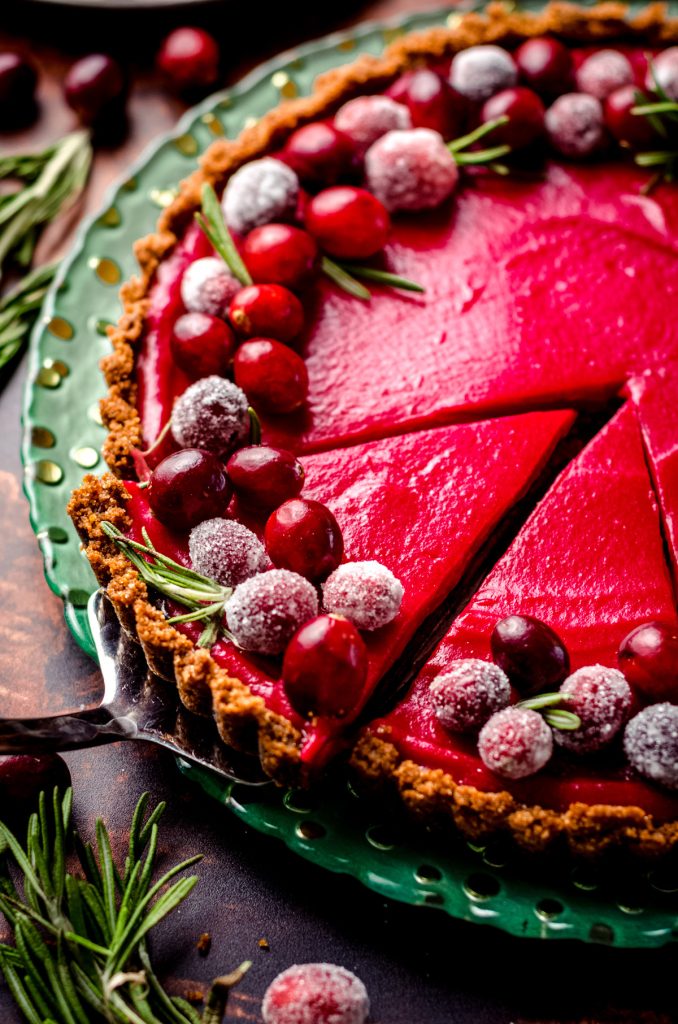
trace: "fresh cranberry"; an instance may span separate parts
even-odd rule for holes
[[[401,582],[386,566],[374,560],[343,563],[330,575],[323,585],[323,606],[327,612],[345,617],[361,630],[371,631],[380,629],[394,620],[400,611],[405,590]]]
[[[651,67],[648,67],[645,84],[648,91],[656,92],[658,86],[670,101],[678,102],[678,46],[673,46],[662,51],[652,60]]]
[[[41,791],[45,792],[50,799],[55,786],[65,791],[70,785],[70,772],[64,760],[58,754],[47,754],[31,755],[26,754],[0,757],[0,795],[3,817],[8,816],[13,819],[26,817],[36,809]]]
[[[289,413],[301,407],[306,400],[308,392],[308,373],[304,362],[298,354],[283,344],[272,339],[256,338],[243,343],[236,353],[234,360],[234,379],[255,406],[267,412],[276,414]]]
[[[536,773],[549,761],[553,751],[553,737],[551,729],[538,712],[515,706],[510,706],[492,715],[480,731],[478,745],[481,760],[490,770],[503,777],[511,779],[519,779]]]
[[[446,200],[457,186],[459,179],[459,171],[456,163],[441,136],[431,129],[419,128],[405,131],[391,131],[377,140],[365,154],[365,176],[368,187],[391,213],[401,210],[414,211],[434,208]]]
[[[318,715],[346,719],[357,711],[363,691],[368,669],[367,652],[364,642],[355,626],[346,619],[331,615],[321,615],[301,627],[289,643],[283,659],[282,676],[285,692],[294,710],[306,718]]]
[[[292,341],[302,329],[304,317],[303,308],[298,298],[288,289],[276,284],[258,284],[243,288],[236,295],[229,306],[229,318],[239,336],[243,338],[262,336],[270,337],[285,343]]]
[[[34,101],[37,77],[34,67],[21,55],[10,51],[0,52],[0,128],[9,128],[21,124],[34,109]]]
[[[270,558],[276,566],[289,569],[313,581],[323,579],[336,568],[341,561],[344,549],[342,533],[332,512],[320,502],[296,497],[284,503],[270,515],[265,528],[265,543]]]
[[[252,445],[237,450],[230,458],[227,464],[227,471],[232,485],[238,497],[243,501],[259,508],[274,509],[285,501],[298,496],[303,486],[305,475],[303,467],[291,452],[281,449],[264,445]]]
[[[122,104],[126,89],[125,77],[119,64],[109,56],[102,54],[92,54],[75,62],[68,71],[64,81],[64,92],[66,101],[84,123],[92,123],[98,119],[106,117],[112,112],[117,111]]]
[[[276,977],[265,992],[262,1007],[263,1024],[364,1024],[369,1012],[369,999],[364,985],[357,976],[342,967],[325,963],[307,963],[291,966]]]
[[[334,122],[335,126],[349,137],[355,146],[358,158],[362,158],[369,147],[378,139],[392,130],[405,130],[412,127],[411,117],[407,107],[396,102],[388,96],[377,94],[356,97],[342,105],[336,113]]]
[[[181,27],[171,32],[162,42],[156,58],[157,67],[178,91],[212,85],[218,78],[220,57],[218,44],[212,36],[202,29],[191,27]]]
[[[236,347],[236,339],[230,327],[220,318],[201,313],[189,313],[181,316],[175,322],[171,339],[171,349],[174,360],[181,369],[194,380],[216,374],[222,376],[226,375]]]
[[[544,134],[544,118],[545,112],[543,104],[534,91],[521,86],[501,91],[487,100],[483,106],[481,114],[481,122],[485,123],[506,115],[509,119],[508,123],[496,127],[488,138],[488,144],[497,145],[508,145],[516,150],[534,142]]]
[[[570,730],[556,730],[556,740],[559,745],[575,753],[584,754],[596,751],[608,744],[618,733],[628,717],[632,702],[631,688],[620,670],[599,665],[581,667],[566,679],[559,689],[565,698],[564,706],[580,718],[580,727]]]
[[[563,642],[552,628],[536,618],[515,614],[500,620],[495,626],[490,639],[492,655],[497,665],[505,672],[513,686],[524,695],[557,688],[568,674],[570,666],[569,655]]]
[[[678,629],[675,625],[654,621],[640,625],[630,632],[622,641],[619,648],[618,659],[619,666],[630,685],[647,699],[653,702],[666,701],[678,704]]]
[[[449,80],[452,87],[459,93],[473,103],[483,103],[491,96],[504,89],[513,87],[517,83],[518,71],[512,56],[502,47],[490,44],[472,46],[456,53],[451,62]]]
[[[511,687],[506,674],[496,665],[481,659],[469,658],[455,661],[445,671],[434,678],[429,689],[430,698],[437,718],[447,730],[461,733],[478,731],[492,715],[509,705],[511,696]]]
[[[231,488],[224,468],[218,458],[210,452],[198,449],[184,449],[168,456],[153,470],[147,492],[150,507],[159,520],[172,529],[179,530],[190,529],[201,521],[222,515],[231,497]]]
[[[633,84],[623,86],[610,94],[604,101],[604,114],[606,127],[612,136],[618,141],[626,144],[636,149],[640,149],[653,144],[657,139],[657,134],[648,118],[641,115],[633,115],[632,108],[643,102],[647,102],[647,97],[639,98],[637,88]]]
[[[386,91],[389,96],[409,109],[413,127],[425,127],[436,131],[446,140],[450,140],[461,134],[465,111],[464,99],[439,75],[427,67],[406,72]]]
[[[291,134],[280,157],[293,168],[303,183],[310,185],[332,185],[352,171],[355,157],[355,148],[351,139],[329,122],[321,121],[303,126]]]
[[[242,257],[255,283],[273,283],[295,290],[302,288],[309,283],[317,271],[318,261],[318,252],[316,242],[306,231],[290,225],[274,223],[255,228],[247,235],[242,250]]]
[[[545,124],[552,146],[564,156],[574,159],[584,159],[599,154],[606,146],[608,138],[604,122],[602,103],[594,96],[583,93],[564,93],[545,112]]]
[[[318,613],[318,600],[315,588],[309,581],[298,574],[285,569],[271,569],[251,577],[238,585],[226,605],[226,621],[229,630],[241,648],[269,655],[281,654],[297,630],[306,622],[316,617]]]
[[[591,95],[602,101],[614,91],[625,85],[633,84],[634,78],[633,68],[628,58],[617,50],[609,49],[602,49],[585,58],[576,71],[575,80],[578,91]]]
[[[515,51],[514,56],[522,81],[546,99],[552,99],[571,88],[573,69],[572,57],[568,48],[552,37],[536,37],[526,41]]]
[[[384,247],[390,230],[390,218],[385,206],[367,190],[350,186],[337,186],[323,191],[309,201],[305,213],[305,226],[321,247],[331,255],[343,259],[364,259],[374,255]]]
[[[671,703],[665,702],[646,707],[630,720],[624,733],[624,751],[629,762],[638,773],[654,782],[674,790],[678,788],[678,708]]]

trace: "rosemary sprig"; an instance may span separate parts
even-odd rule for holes
[[[51,264],[38,269],[26,275],[16,288],[0,299],[0,368],[4,367],[22,347],[39,313],[49,286],[54,276],[57,264]]]
[[[339,264],[342,270],[354,278],[360,278],[387,286],[418,293],[425,293],[425,287],[411,280],[381,269],[350,263]]]
[[[510,120],[506,114],[481,125],[469,133],[448,143],[447,147],[456,162],[459,166],[486,165],[497,174],[505,175],[509,173],[509,168],[502,164],[497,162],[500,158],[509,154],[511,150],[508,145],[500,145],[486,149],[471,151],[470,147],[502,125],[506,124]]]
[[[552,693],[543,693],[519,702],[517,706],[525,709],[539,711],[547,723],[553,728],[566,731],[575,730],[581,726],[581,719],[576,714],[557,706],[568,700],[569,694],[558,692]]]
[[[321,260],[321,271],[343,290],[354,297],[364,301],[370,301],[371,297],[370,291],[337,263],[324,255]]]
[[[201,197],[202,205],[202,212],[195,214],[195,218],[201,229],[236,279],[244,285],[252,285],[252,279],[239,253],[225,221],[222,209],[213,187],[207,182],[202,185]]]
[[[8,921],[15,945],[0,944],[0,968],[17,1005],[30,1024],[221,1024],[230,990],[240,980],[251,964],[245,962],[235,972],[214,982],[202,1016],[184,1000],[167,995],[154,971],[147,946],[148,933],[187,898],[199,879],[195,875],[173,881],[202,858],[196,855],[176,865],[154,881],[155,861],[158,844],[158,821],[165,808],[161,803],[147,817],[148,793],[139,800],[131,824],[127,857],[123,866],[115,864],[108,832],[102,820],[97,821],[95,847],[85,843],[71,824],[72,793],[54,790],[51,800],[42,792],[37,812],[31,816],[25,846],[0,821],[0,844],[4,856],[0,865],[0,910]],[[78,858],[80,870],[72,874],[66,867],[72,853]]]

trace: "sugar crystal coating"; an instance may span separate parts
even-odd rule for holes
[[[342,615],[360,629],[375,630],[391,622],[399,613],[404,592],[402,584],[388,568],[374,560],[350,562],[339,565],[323,584],[323,607],[328,613]]]
[[[274,221],[285,220],[295,213],[299,192],[299,181],[294,171],[281,161],[269,156],[244,164],[229,180],[225,188],[222,204],[226,221],[229,227],[238,234],[246,234],[254,228]]]
[[[589,94],[600,100],[604,99],[619,87],[633,83],[633,69],[627,57],[618,51],[611,49],[605,49],[598,51],[585,59],[578,69],[575,76],[577,88],[580,92]]]
[[[666,702],[646,707],[629,721],[624,734],[624,750],[629,763],[642,775],[652,781],[672,789],[678,789],[678,706]]]
[[[365,173],[367,188],[391,211],[413,211],[434,208],[447,199],[457,185],[459,174],[457,166],[439,133],[427,128],[420,128],[407,131],[390,131],[371,146],[365,157]]]
[[[545,116],[545,123],[551,144],[563,155],[575,158],[585,158],[603,149],[607,138],[604,123],[603,107],[596,97],[583,93],[566,93],[559,97],[547,110]]]
[[[215,257],[204,257],[194,261],[185,269],[181,282],[181,297],[186,310],[191,313],[201,313],[215,316],[226,317],[230,303],[241,287],[238,281],[230,273],[222,260]]]
[[[365,986],[355,974],[340,966],[323,963],[312,963],[292,966],[277,976],[271,983],[265,993],[262,1005],[263,1024],[364,1024],[369,1012],[369,999]]]
[[[508,52],[497,45],[488,44],[470,47],[457,53],[451,63],[449,79],[450,83],[455,90],[473,102],[483,102],[499,91],[515,86],[518,80],[517,66]]]
[[[553,751],[553,738],[551,729],[539,713],[513,705],[495,713],[481,729],[478,742],[479,753],[484,764],[499,775],[511,779],[518,779],[537,773],[549,760]]]
[[[678,45],[666,49],[656,56],[652,63],[652,69],[648,69],[646,80],[647,90],[654,91],[658,85],[670,100],[678,103]]]
[[[481,659],[469,658],[452,662],[449,669],[435,678],[430,685],[429,691],[436,716],[443,726],[453,732],[470,732],[481,728],[491,715],[507,707],[510,701],[511,689],[508,678],[499,666]]]
[[[247,398],[244,392],[231,381],[216,375],[200,379],[193,384],[175,401],[171,421],[171,433],[181,447],[191,447],[205,449],[219,455],[226,455],[241,441],[247,437],[250,427]]]
[[[334,123],[336,127],[350,137],[356,146],[358,152],[362,154],[379,138],[391,130],[404,130],[412,127],[410,113],[407,107],[386,96],[380,95],[358,97],[345,103],[337,112]]]
[[[262,543],[252,531],[239,522],[222,518],[214,518],[205,521],[194,527],[189,536],[189,553],[194,570],[228,587],[234,587],[251,577],[270,568],[270,562]]]
[[[631,705],[632,696],[630,686],[620,670],[599,665],[581,667],[569,676],[561,685],[560,692],[569,696],[563,707],[579,716],[582,725],[574,730],[556,730],[555,736],[557,744],[575,753],[588,753],[600,749],[612,740],[621,729]]]
[[[305,623],[318,614],[318,600],[316,590],[310,582],[296,573],[283,569],[272,569],[252,577],[239,585],[226,605],[226,619],[228,628],[242,648],[264,654],[281,654],[294,633]]]

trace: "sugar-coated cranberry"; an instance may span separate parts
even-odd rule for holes
[[[222,206],[227,224],[234,232],[244,235],[258,226],[293,217],[296,210],[299,193],[299,180],[293,169],[280,160],[270,157],[265,157],[243,165],[231,176],[224,191]]]
[[[236,348],[236,341],[233,331],[224,321],[217,317],[202,313],[188,313],[179,317],[174,325],[171,340],[171,350],[175,362],[186,374],[196,380],[205,376],[226,374]]]
[[[34,67],[20,54],[10,51],[2,51],[0,55],[0,128],[8,128],[20,124],[34,108],[34,101],[37,77]]]
[[[296,497],[301,492],[305,477],[303,466],[292,453],[283,449],[262,445],[252,445],[238,449],[230,458],[227,464],[227,472],[238,498],[246,503],[262,509],[273,509],[290,499]]]
[[[657,135],[649,119],[645,116],[632,114],[632,108],[643,102],[647,102],[647,98],[639,98],[637,88],[633,84],[623,86],[610,94],[604,101],[604,114],[606,127],[610,133],[617,141],[638,149],[652,144],[657,139]]]
[[[399,613],[404,593],[402,583],[388,568],[377,561],[367,560],[340,564],[323,584],[323,605],[326,611],[343,616],[360,629],[370,631],[381,628],[391,622]]]
[[[556,739],[559,745],[575,753],[589,753],[600,749],[611,741],[621,729],[628,716],[632,700],[631,690],[627,681],[619,670],[598,665],[581,667],[567,678],[560,687],[560,692],[568,697],[563,706],[578,715],[582,724],[575,730],[557,730]]]
[[[126,90],[125,76],[118,62],[106,54],[91,54],[75,62],[68,71],[64,80],[64,93],[66,101],[84,123],[91,123],[107,115],[121,106]]]
[[[164,74],[170,84],[178,91],[209,86],[215,83],[218,77],[220,56],[218,44],[212,35],[202,29],[188,26],[178,28],[169,33],[162,42],[157,55],[156,62],[159,71]]]
[[[678,707],[671,703],[665,702],[652,705],[643,709],[628,722],[624,736],[624,752],[629,763],[639,774],[654,782],[671,789],[678,789]]]
[[[245,338],[260,336],[270,337],[285,343],[292,341],[302,329],[304,317],[302,305],[297,296],[288,289],[276,284],[258,284],[245,287],[238,292],[230,303],[228,314],[230,320],[239,336]]]
[[[536,37],[523,42],[515,52],[514,56],[519,72],[521,80],[545,99],[550,100],[571,88],[573,71],[572,57],[568,48],[557,40],[550,37]]]
[[[277,976],[266,990],[262,1005],[263,1024],[365,1024],[369,1011],[369,999],[364,985],[356,975],[340,966],[324,963],[307,963],[290,967]]]
[[[247,236],[242,249],[242,257],[254,281],[258,283],[274,283],[293,290],[301,289],[310,282],[316,273],[318,265],[318,252],[315,240],[304,230],[287,224],[271,223],[253,229]]]
[[[652,61],[647,73],[645,82],[647,90],[654,92],[659,87],[670,101],[678,102],[678,46],[673,46],[659,53]]]
[[[634,690],[639,691],[645,699],[652,701],[667,701],[678,704],[678,627],[667,623],[652,621],[640,625],[630,632],[621,642],[618,654],[619,667]]]
[[[244,525],[234,520],[217,517],[203,521],[193,528],[189,537],[189,552],[193,569],[198,572],[228,587],[234,587],[249,578],[270,568],[270,563],[263,545],[256,535]]]
[[[323,250],[340,259],[364,259],[374,255],[384,247],[390,230],[390,220],[388,212],[382,203],[367,190],[351,186],[336,186],[324,190],[310,200],[305,209],[305,226]]]
[[[579,91],[593,96],[602,101],[614,91],[622,86],[632,84],[634,80],[633,68],[628,58],[618,51],[610,49],[603,49],[592,54],[583,61],[576,71],[575,76],[576,86]]]
[[[412,127],[410,114],[407,107],[384,95],[360,96],[345,103],[335,115],[335,126],[351,139],[358,153],[361,157],[375,141],[391,130],[404,130]]]
[[[445,140],[451,140],[460,134],[463,126],[465,101],[439,74],[428,68],[421,68],[405,72],[388,90],[387,94],[397,102],[406,106],[410,112],[412,126],[428,128],[438,132]]]
[[[317,715],[345,719],[357,710],[363,692],[368,668],[367,651],[364,642],[355,626],[346,619],[331,615],[321,615],[304,625],[292,638],[284,654],[282,676],[285,692],[294,710],[308,719]]]
[[[543,104],[535,92],[522,86],[517,86],[497,93],[486,101],[481,112],[481,122],[485,123],[506,115],[509,119],[508,123],[496,127],[488,138],[488,144],[497,145],[508,145],[515,149],[529,145],[544,135],[544,118],[545,112]]]
[[[201,521],[222,515],[231,497],[231,489],[225,470],[218,458],[211,452],[198,449],[184,449],[168,456],[153,470],[147,492],[150,507],[158,519],[174,530],[190,529]]]
[[[281,155],[285,162],[293,168],[301,181],[308,185],[332,185],[351,172],[355,159],[355,147],[351,139],[330,122],[319,121],[301,127],[294,131],[289,138]]]
[[[542,691],[552,690],[560,685],[569,672],[570,665],[569,656],[564,643],[552,628],[535,617],[513,614],[497,622],[490,638],[492,655],[497,665],[505,672],[513,686],[523,694],[532,694]]]
[[[189,264],[182,276],[180,288],[182,301],[187,311],[203,313],[213,316],[225,317],[231,302],[241,286],[228,269],[222,260],[216,257],[202,257]]]
[[[512,57],[507,51],[496,45],[488,44],[473,46],[457,53],[452,60],[450,70],[450,84],[460,94],[475,103],[482,103],[497,92],[515,86],[518,78],[518,70]]]
[[[317,501],[296,497],[284,503],[272,513],[266,524],[264,538],[267,551],[273,563],[278,567],[288,569],[314,581],[323,579],[336,569],[343,556],[344,548],[341,530],[332,512],[324,505]]]
[[[0,757],[0,797],[3,820],[15,821],[23,819],[37,809],[40,794],[43,790],[50,800],[54,787],[64,791],[71,785],[70,772],[65,762],[58,754],[47,754],[35,755],[12,755]]]
[[[498,666],[480,659],[471,658],[454,661],[447,670],[434,678],[428,690],[437,718],[445,728],[453,732],[465,733],[479,730],[492,715],[506,707],[510,704],[511,688],[507,676]]]
[[[272,569],[254,576],[238,585],[226,606],[226,620],[228,628],[238,645],[245,649],[263,654],[274,655],[282,653],[296,631],[305,623],[318,615],[318,601],[315,588],[308,580],[293,572],[283,569]]]
[[[478,742],[479,755],[487,768],[501,776],[511,779],[519,779],[536,773],[550,760],[553,750],[553,737],[551,729],[538,712],[515,706],[510,706],[493,714],[480,731]]]
[[[305,363],[298,354],[284,344],[271,339],[255,338],[243,343],[237,351],[234,360],[234,374],[236,382],[257,409],[274,414],[290,413],[298,409],[305,403],[308,393],[308,374]]]
[[[454,191],[459,179],[458,167],[439,133],[425,128],[389,132],[372,145],[365,155],[365,171],[367,186],[389,211],[415,211],[434,208],[442,203]]]
[[[596,97],[582,93],[566,93],[558,98],[547,110],[545,116],[545,123],[551,145],[565,156],[577,159],[585,158],[596,154],[604,149],[607,141],[602,104]]]
[[[175,401],[171,419],[171,433],[178,444],[183,447],[205,449],[222,456],[231,452],[236,445],[247,437],[251,427],[247,398],[243,391],[231,381],[218,376],[212,375],[195,382]]]

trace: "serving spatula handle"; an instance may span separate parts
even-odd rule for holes
[[[0,754],[25,753],[47,753],[84,748],[124,739],[134,738],[137,732],[137,726],[131,719],[124,717],[114,718],[105,706],[53,716],[19,719],[0,719]]]

